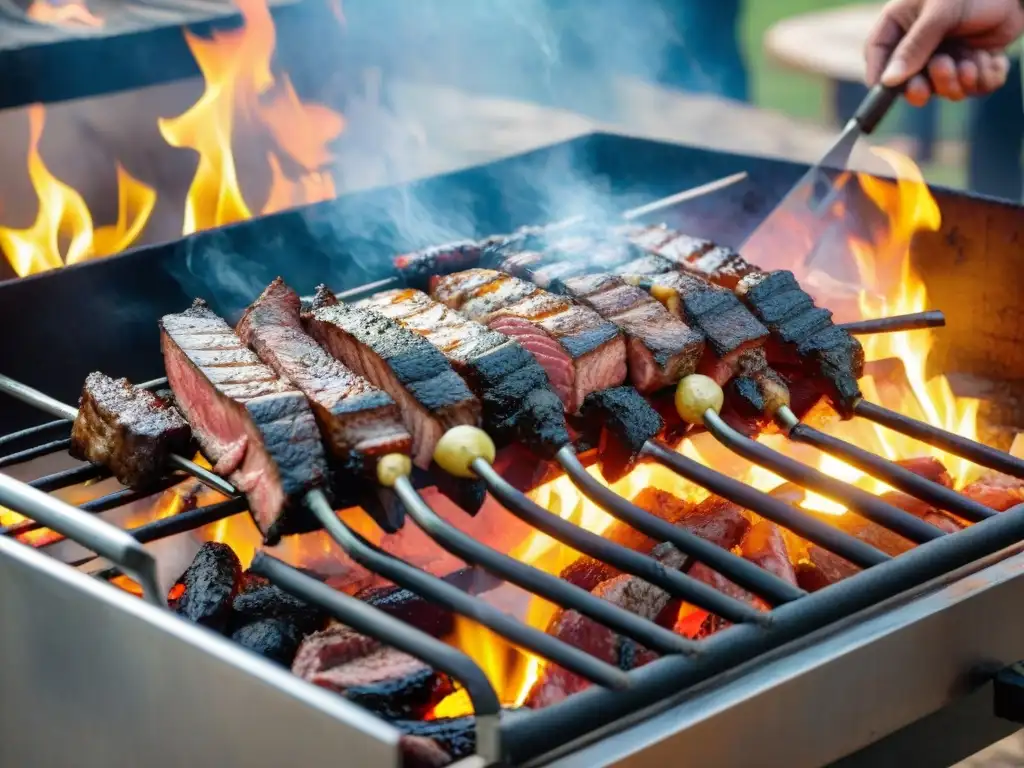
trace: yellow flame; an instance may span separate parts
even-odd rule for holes
[[[323,106],[302,104],[287,76],[276,79],[270,67],[277,35],[267,4],[262,0],[236,0],[245,22],[238,30],[215,32],[209,41],[186,30],[185,37],[205,80],[205,91],[197,103],[179,117],[158,120],[160,133],[171,146],[196,150],[200,160],[187,196],[182,233],[187,235],[203,229],[239,222],[253,217],[239,184],[232,144],[237,119],[264,128],[273,145],[267,156],[270,190],[261,212],[268,213],[294,205],[313,203],[335,196],[334,182],[326,168],[332,158],[327,146],[344,130],[343,117]],[[290,178],[284,168],[293,166],[295,178]]]
[[[33,104],[28,110],[30,139],[27,164],[29,178],[38,197],[39,205],[35,222],[27,229],[0,228],[0,247],[17,275],[22,276],[57,268],[92,258],[106,256],[130,246],[142,232],[155,206],[156,194],[154,190],[136,180],[118,164],[117,171],[119,207],[117,223],[94,229],[92,217],[84,200],[78,192],[55,177],[44,163],[39,148],[45,121],[43,107]]]

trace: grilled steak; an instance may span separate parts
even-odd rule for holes
[[[481,257],[485,242],[465,240],[426,248],[397,256],[393,263],[403,277],[406,284],[422,288],[427,287],[431,277],[476,266]]]
[[[417,289],[385,291],[358,304],[395,320],[406,328],[422,336],[441,352],[479,398],[483,407],[483,419],[493,437],[502,442],[526,442],[548,458],[570,440],[558,398],[550,388],[544,371],[533,357],[518,343],[507,336],[466,318]]]
[[[303,307],[303,311],[313,311],[325,307],[334,306],[340,303],[335,294],[324,284],[321,284],[316,287],[315,292],[309,307]]]
[[[716,245],[710,241],[693,237],[670,230],[664,225],[621,228],[619,232],[641,247],[675,264],[686,268],[698,274],[706,276],[719,286],[733,290],[742,278],[756,269],[734,250]]]
[[[304,396],[260,361],[254,352],[245,347],[225,321],[212,312],[200,299],[186,312],[162,317],[161,341],[168,381],[205,455],[214,463],[214,471],[228,478],[248,499],[250,512],[268,544],[276,543],[281,535],[316,529],[315,519],[301,508],[301,499],[310,490],[326,485],[328,470],[315,419]]]
[[[257,620],[240,628],[231,634],[231,639],[237,643],[260,655],[285,667],[289,668],[300,645],[301,636],[297,626],[283,619],[273,618]]]
[[[671,315],[660,303],[643,290],[614,275],[598,274],[561,280],[561,292],[596,311],[601,317],[614,323],[626,336],[630,380],[641,393],[648,393],[669,386],[695,371],[704,347],[704,337],[676,316]]]
[[[410,453],[413,439],[402,423],[398,407],[389,395],[355,374],[330,355],[303,329],[300,317],[300,297],[278,277],[246,311],[237,327],[238,335],[278,374],[299,389],[307,398],[320,428],[324,443],[341,469],[364,475],[375,476],[377,458],[390,453]]]
[[[114,379],[95,371],[86,378],[79,404],[79,412],[73,424],[69,451],[73,457],[104,466],[125,486],[140,489],[153,485],[164,473],[169,455],[173,453],[188,454],[191,438],[189,426],[175,408],[150,391],[132,386],[127,379]]]
[[[396,322],[373,311],[346,306],[331,306],[316,310],[304,318],[309,331],[333,356],[386,392],[399,404],[403,419],[413,438],[413,462],[422,469],[429,467],[436,443],[446,429],[463,424],[480,425],[481,405],[439,351],[425,339]]]
[[[596,425],[600,430],[600,438],[598,444],[598,458],[602,475],[608,483],[615,483],[631,471],[648,441],[654,438],[663,428],[663,420],[656,410],[633,387],[614,387],[588,395],[581,410],[582,420]]]
[[[768,273],[757,271],[747,274],[736,286],[735,291],[772,332],[779,357],[789,354],[794,355],[811,371],[828,385],[830,399],[837,411],[850,418],[852,405],[860,396],[858,380],[863,373],[864,353],[861,343],[846,331],[834,325],[830,311],[815,307],[812,299],[799,285],[791,272],[782,270]]]
[[[312,683],[334,691],[386,718],[421,718],[454,689],[447,675],[436,672],[419,660],[341,625],[334,625],[303,640],[292,666],[293,673]]]
[[[433,289],[434,298],[450,307],[515,339],[536,358],[569,412],[574,413],[591,392],[621,384],[626,377],[626,355],[625,344],[616,326],[606,321],[592,310],[574,304],[567,299],[546,292],[525,281],[492,270],[474,269],[439,278]]]

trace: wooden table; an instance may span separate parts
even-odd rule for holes
[[[865,41],[883,6],[872,3],[852,5],[798,15],[783,20],[770,27],[764,38],[765,51],[771,60],[797,71],[824,79],[831,92],[832,118],[840,125],[854,112],[865,92],[864,82],[865,70],[863,54]]]

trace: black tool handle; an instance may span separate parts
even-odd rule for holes
[[[893,87],[876,84],[869,92],[858,108],[853,118],[858,124],[864,134],[870,135],[886,115],[904,90],[904,85]]]

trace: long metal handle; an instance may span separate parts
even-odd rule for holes
[[[681,636],[553,575],[510,557],[482,544],[445,521],[424,502],[407,477],[400,477],[395,484],[395,491],[403,503],[408,514],[434,541],[469,564],[478,565],[506,580],[562,607],[576,611],[660,653],[695,653],[695,645]],[[726,600],[715,600],[715,605],[706,609],[726,608],[727,620],[738,622],[748,620],[753,611],[743,603]],[[700,603],[703,594],[696,592],[689,598]]]
[[[78,410],[49,396],[42,392],[1,374],[0,376],[0,390],[28,404],[69,421],[74,421],[78,415]],[[184,457],[173,455],[169,459],[171,466],[183,470],[212,489],[228,496],[234,496],[237,492],[232,485],[222,478]]]
[[[334,512],[322,491],[313,491],[306,495],[306,505],[326,531],[354,561],[389,580],[459,614],[476,621],[517,645],[603,687],[619,689],[628,687],[628,678],[624,672],[551,635],[517,620],[487,603],[375,547],[349,528]]]
[[[321,607],[335,618],[354,629],[422,660],[432,667],[449,675],[464,687],[473,705],[477,738],[476,749],[487,765],[500,764],[503,757],[501,745],[500,720],[501,706],[499,698],[484,672],[469,656],[422,631],[358,599],[337,591],[273,557],[257,551],[249,568],[252,572],[265,577],[284,590],[309,603]]]
[[[142,588],[145,598],[154,605],[166,606],[166,599],[159,587],[155,560],[142,545],[123,530],[30,486],[0,473],[0,504],[15,509],[84,546],[116,564],[135,579]]]
[[[904,86],[891,87],[878,84],[871,88],[857,109],[852,118],[857,123],[864,134],[870,136],[888,113],[903,92]]]

